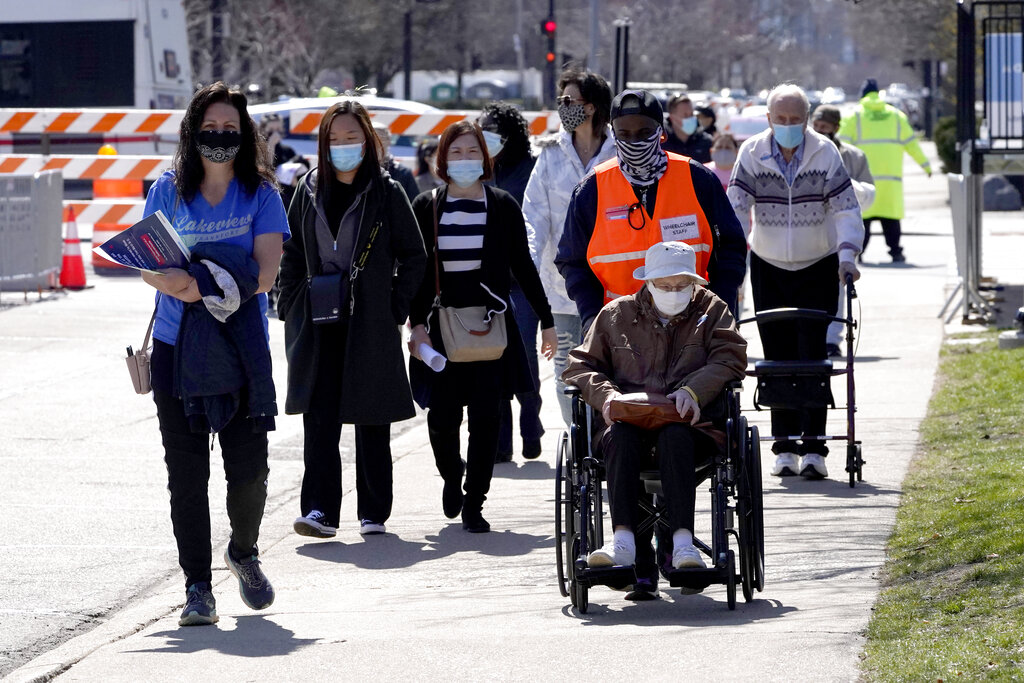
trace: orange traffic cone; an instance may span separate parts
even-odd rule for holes
[[[72,289],[84,289],[86,285],[84,266],[75,218],[73,209],[69,208],[66,225],[66,233],[64,238],[63,255],[60,277],[60,285],[65,288]]]

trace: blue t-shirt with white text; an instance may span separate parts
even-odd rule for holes
[[[262,183],[254,194],[248,194],[237,179],[232,179],[225,196],[216,206],[211,206],[199,191],[189,203],[179,198],[172,171],[167,171],[153,184],[148,193],[144,213],[147,216],[161,209],[189,249],[201,242],[221,242],[241,246],[252,256],[255,236],[270,233],[282,233],[286,241],[290,235],[286,214],[280,195],[269,183]],[[176,342],[184,305],[181,300],[158,294],[156,318],[153,331],[154,338],[172,345]],[[258,295],[265,333],[269,340],[269,325],[266,317],[267,297],[264,292]]]

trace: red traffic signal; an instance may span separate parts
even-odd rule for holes
[[[543,22],[543,30],[545,34],[550,35],[554,35],[556,31],[557,27],[557,22],[553,19],[548,19]]]

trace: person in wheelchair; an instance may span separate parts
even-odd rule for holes
[[[666,501],[673,542],[672,567],[706,567],[700,552],[693,544],[696,466],[716,453],[722,434],[701,413],[719,398],[728,383],[744,378],[746,365],[746,341],[741,337],[726,303],[706,288],[707,281],[696,273],[694,249],[684,242],[662,242],[647,249],[644,266],[634,270],[634,277],[645,282],[637,293],[615,299],[602,308],[580,346],[570,352],[563,380],[579,388],[583,399],[604,417],[606,425],[594,439],[595,449],[604,459],[614,534],[612,540],[588,555],[590,567],[638,565],[634,530],[639,522],[640,473],[649,467],[654,448]],[[661,394],[674,401],[681,422],[650,430],[609,418],[614,401],[621,395],[635,392]],[[651,548],[643,548],[642,556],[653,561]],[[647,576],[647,567],[637,566],[637,576]]]

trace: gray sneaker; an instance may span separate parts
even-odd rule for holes
[[[307,515],[297,518],[292,525],[294,530],[298,535],[320,538],[331,538],[336,536],[337,528],[326,523],[326,516],[320,510],[312,510]]]
[[[179,619],[179,626],[207,625],[216,623],[219,619],[216,612],[215,601],[211,588],[211,584],[207,582],[198,582],[188,587],[186,594],[186,603]]]

